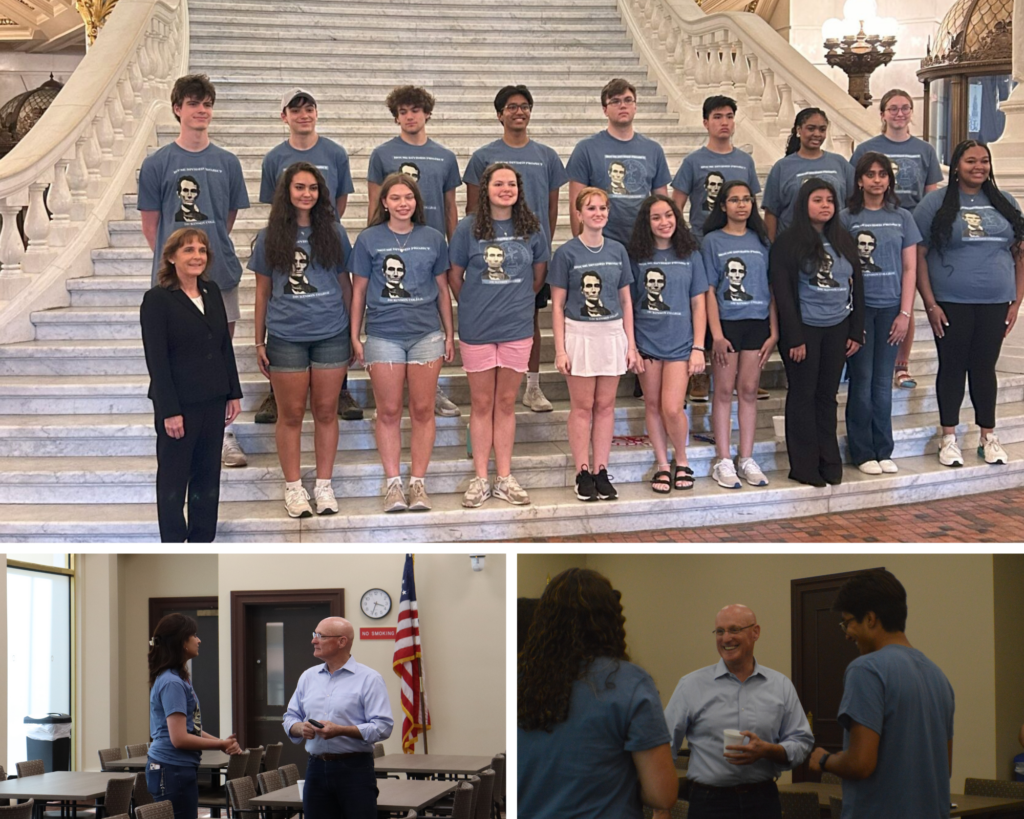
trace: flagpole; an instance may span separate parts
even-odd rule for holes
[[[423,746],[424,754],[429,754],[427,722],[427,716],[429,712],[426,700],[425,681],[425,666],[423,646],[423,630],[421,627],[419,631],[420,649],[420,657],[418,665],[419,671],[419,678],[418,683],[420,687],[420,723],[422,726]],[[415,554],[413,554],[413,563],[415,567]]]

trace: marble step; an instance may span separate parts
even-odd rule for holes
[[[339,133],[344,145],[347,140],[370,137],[388,140],[397,134],[395,123],[384,106],[377,106],[365,113],[348,111],[319,119],[317,128],[324,134]],[[231,142],[239,135],[264,136],[268,139],[287,138],[287,130],[275,111],[251,112],[247,116],[241,111],[223,115],[218,109],[209,132],[217,144]],[[500,126],[483,112],[450,112],[456,116],[430,121],[430,137],[446,145],[454,138],[462,136],[501,138]],[[573,137],[596,132],[607,126],[607,119],[597,113],[589,115],[567,115],[551,112],[530,127],[533,138],[542,142],[555,137]],[[706,137],[706,132],[696,123],[680,128],[676,114],[647,111],[642,121],[638,116],[635,129],[654,138],[682,131]],[[178,130],[163,126],[159,132],[176,138]]]
[[[282,55],[276,54],[258,55],[208,54],[199,59],[192,58],[191,65],[214,71],[229,70],[241,77],[254,75],[260,76],[301,77],[323,70],[324,56],[307,56],[303,53]],[[581,78],[590,77],[602,87],[609,76],[617,76],[621,73],[637,73],[639,69],[639,56],[631,54],[598,61],[592,59],[585,66],[576,66],[567,61],[533,59],[516,68],[515,74],[521,83],[529,84],[531,80],[542,78],[556,79],[568,77]],[[389,59],[389,71],[398,77],[406,75],[444,80],[450,77],[476,78],[481,82],[503,81],[510,73],[506,65],[491,65],[483,54],[475,61],[460,54],[456,58],[426,64],[417,57]],[[357,82],[365,76],[380,76],[380,68],[370,59],[359,57],[332,56],[329,61],[328,75],[344,74],[349,82]]]
[[[296,17],[294,5],[283,3],[230,3],[218,8],[212,7],[190,10],[190,25],[204,24],[239,30],[249,30],[250,26],[271,22],[290,22],[294,26],[302,25],[304,31],[313,33],[322,25],[341,25],[355,19],[364,27],[378,29],[395,29],[394,12],[385,5],[377,3],[373,5],[338,3],[312,8]],[[455,29],[472,30],[506,24],[505,28],[528,21],[535,27],[538,21],[551,22],[605,22],[621,25],[621,17],[615,5],[601,5],[591,8],[583,4],[555,6],[540,13],[507,4],[497,7],[494,3],[478,4],[464,1],[460,3],[426,4],[411,4],[402,10],[403,28],[412,35],[418,34],[418,22],[425,20],[449,20]]]
[[[335,0],[304,0],[300,3],[286,3],[279,0],[273,3],[229,2],[222,0],[194,0],[190,5],[190,13],[210,11],[250,10],[264,8],[293,14],[298,9],[303,15],[323,9],[334,10],[341,8],[361,8],[372,10],[380,8],[380,4],[374,0],[348,0],[343,4]],[[498,0],[484,0],[478,3],[469,4],[464,0],[398,0],[389,4],[388,9],[394,9],[395,14],[404,14],[411,8],[433,8],[451,6],[470,6],[476,8],[490,8],[499,10],[510,6]],[[540,0],[519,0],[514,8],[539,9],[544,12],[556,9],[589,8],[615,10],[617,6],[614,0],[598,0],[592,3],[587,0],[560,0],[551,4]]]
[[[290,88],[286,84],[263,83],[242,83],[230,80],[223,80],[217,84],[217,111],[240,109],[256,105],[266,106],[281,98]],[[546,110],[584,113],[601,110],[599,94],[600,89],[559,87],[545,88],[542,94],[531,86],[535,101],[534,118],[539,118]],[[319,90],[310,83],[303,84],[316,94],[321,114],[336,107],[382,107],[388,92],[379,86],[342,88],[320,84]],[[500,86],[491,89],[476,87],[458,88],[454,94],[447,88],[431,116],[435,119],[444,111],[463,110],[492,112],[494,95]],[[667,110],[668,100],[653,87],[641,97],[640,111]]]
[[[296,30],[269,23],[226,30],[213,23],[193,22],[190,28],[190,43],[194,50],[215,51],[224,48],[230,49],[239,41],[252,43],[262,49],[284,42],[294,42]],[[610,20],[605,25],[586,32],[552,24],[531,33],[531,44],[547,43],[556,48],[589,48],[608,43],[628,50],[630,42],[623,25]],[[446,46],[464,45],[469,46],[489,45],[505,50],[508,46],[508,36],[503,30],[469,29],[455,30],[431,21],[420,21],[415,28],[419,47],[428,48],[442,43]],[[365,30],[344,26],[325,26],[309,32],[303,40],[304,47],[331,48],[333,53],[342,51],[349,52],[351,48],[365,46],[367,39]],[[378,27],[373,30],[372,42],[379,48],[371,56],[378,56],[384,49],[405,47],[410,37],[407,29]],[[437,40],[427,36],[428,32],[438,32]]]
[[[517,64],[525,69],[548,63],[557,58],[578,63],[598,58],[608,61],[609,65],[634,64],[639,58],[624,37],[600,47],[590,43],[582,44],[567,43],[558,37],[542,35],[521,44],[514,53]],[[415,61],[399,59],[389,69],[407,71],[413,64],[418,71],[438,62],[469,62],[481,64],[495,57],[495,46],[506,49],[508,40],[491,43],[465,44],[457,49],[445,37],[417,42]],[[326,57],[337,67],[358,67],[367,60],[374,60],[390,47],[386,35],[383,41],[343,45],[330,41],[311,40],[304,43],[301,52],[289,55],[298,67],[308,67],[314,58],[323,61]],[[198,65],[240,57],[246,65],[250,59],[281,56],[280,40],[251,38],[242,42],[225,40],[214,43],[199,43],[190,39],[190,60]],[[394,48],[401,49],[400,43],[407,42],[407,34],[394,29]]]
[[[724,490],[709,480],[699,480],[693,490],[655,496],[645,483],[621,484],[618,501],[584,504],[575,500],[569,485],[532,489],[530,506],[515,507],[491,498],[481,509],[463,509],[459,493],[432,493],[432,512],[383,514],[379,497],[343,499],[338,515],[300,519],[287,518],[279,501],[222,502],[219,512],[218,542],[456,542],[623,532],[736,523],[832,513],[997,491],[1020,486],[1024,476],[1024,444],[1009,444],[1006,448],[1013,460],[1005,466],[989,466],[966,454],[967,465],[957,470],[941,467],[934,455],[903,458],[897,475],[868,476],[847,465],[842,484],[820,489],[791,482],[783,472],[770,472],[768,487]],[[135,542],[159,540],[154,504],[69,505],[61,503],[0,504],[0,542]]]
[[[344,133],[346,128],[353,126],[386,123],[395,136],[396,128],[394,120],[381,98],[353,104],[342,100],[334,102],[318,102],[319,114],[316,128],[321,133]],[[596,98],[583,110],[567,111],[548,100],[536,101],[531,117],[530,132],[534,140],[543,142],[541,135],[548,127],[556,125],[575,125],[578,133],[587,133],[589,128],[596,131],[608,124]],[[275,100],[266,97],[248,100],[245,104],[222,100],[219,95],[211,128],[211,134],[227,123],[270,124],[286,138],[288,129],[280,120],[280,96]],[[497,140],[502,134],[501,124],[497,121],[492,96],[471,108],[451,108],[447,106],[432,113],[430,121],[430,132],[442,125],[456,126],[466,124],[490,126]],[[643,111],[638,113],[634,121],[636,129],[642,131],[647,123],[659,123],[669,121],[677,116],[664,110],[658,110],[645,102]]]
[[[217,87],[232,81],[238,87],[254,88],[262,86],[269,90],[277,86],[288,88],[300,83],[316,95],[329,88],[336,89],[352,86],[381,89],[383,98],[396,85],[413,81],[435,94],[441,106],[448,97],[457,97],[466,89],[478,94],[481,88],[496,89],[506,84],[527,84],[534,95],[543,96],[551,92],[577,90],[586,92],[598,100],[600,91],[610,76],[606,71],[592,76],[571,71],[565,76],[542,74],[522,75],[518,72],[497,74],[482,74],[479,70],[467,76],[412,73],[407,75],[369,71],[355,78],[350,71],[339,71],[332,67],[322,68],[311,78],[308,70],[285,71],[276,69],[263,74],[258,71],[191,64],[190,70],[206,72]],[[636,87],[641,100],[658,95],[657,84],[645,80],[646,73],[637,71],[635,65],[632,70],[620,74]]]

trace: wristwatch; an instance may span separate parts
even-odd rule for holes
[[[826,772],[825,764],[827,760],[831,755],[831,753],[827,752],[819,759],[819,767],[822,772]]]

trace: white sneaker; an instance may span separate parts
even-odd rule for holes
[[[226,467],[243,467],[247,466],[247,458],[237,441],[234,434],[230,432],[225,432],[222,448],[222,464]]]
[[[485,479],[475,476],[470,481],[462,501],[463,506],[469,508],[478,508],[492,495],[491,484]]]
[[[899,469],[896,463],[890,459],[883,459],[878,462],[881,469],[882,473],[889,474],[897,473]]]
[[[300,486],[293,488],[286,488],[284,501],[288,515],[293,518],[301,518],[312,517],[313,511],[309,502],[310,497],[305,488]]]
[[[553,406],[543,393],[539,386],[528,386],[524,393],[522,404],[534,412],[549,412],[553,410]]]
[[[435,415],[446,417],[456,417],[461,415],[461,411],[458,406],[453,403],[438,385],[435,395]]]
[[[384,503],[384,511],[388,513],[404,511],[408,509],[408,502],[402,486],[401,481],[397,480],[387,485]]]
[[[1001,446],[995,433],[989,433],[984,440],[979,444],[978,451],[979,456],[982,456],[987,463],[992,465],[1001,464],[1006,464],[1008,461],[1008,454]]]
[[[752,486],[758,487],[767,486],[769,482],[757,463],[753,458],[741,458],[739,461],[739,472],[748,483]]]
[[[498,478],[497,477],[491,493],[493,497],[503,500],[513,505],[526,505],[530,503],[529,495],[520,485],[514,476],[510,475],[504,479]]]
[[[862,473],[870,475],[879,475],[883,473],[883,470],[878,460],[869,460],[857,466]]]
[[[962,453],[954,434],[942,436],[939,454],[939,460],[942,465],[952,467],[961,467],[964,463]]]
[[[712,479],[716,481],[720,487],[730,489],[739,489],[742,485],[739,479],[732,459],[728,458],[723,458],[718,461],[713,468],[712,473]]]
[[[338,512],[338,505],[331,483],[324,486],[316,487],[314,493],[314,498],[316,506],[316,511],[318,515],[334,514]]]

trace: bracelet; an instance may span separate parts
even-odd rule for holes
[[[257,348],[262,347],[266,347],[266,343],[256,343],[255,346]]]
[[[697,346],[695,345],[691,348],[702,353],[705,353],[706,351],[705,347],[701,346]]]
[[[930,307],[926,307],[926,312],[930,313],[931,312],[939,305],[935,304],[934,304]]]
[[[900,315],[902,315],[908,318],[911,318],[911,314],[909,312],[902,310],[900,310]]]

